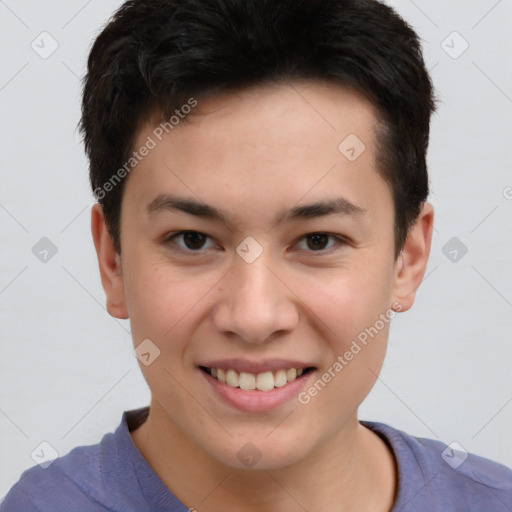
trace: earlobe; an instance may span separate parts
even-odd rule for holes
[[[97,203],[93,205],[91,212],[91,230],[98,261],[102,285],[106,295],[106,307],[109,314],[115,318],[124,319],[128,318],[125,296],[124,283],[122,273],[120,256],[115,250],[114,245],[106,224],[102,207]]]
[[[410,309],[414,302],[416,292],[422,281],[427,265],[430,252],[434,217],[434,211],[431,203],[424,203],[420,213],[415,223],[410,229],[404,246],[395,264],[394,297],[394,303],[400,304],[402,312]]]

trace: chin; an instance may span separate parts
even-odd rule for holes
[[[269,431],[265,429],[265,433],[261,433],[253,436],[247,434],[230,440],[229,445],[225,447],[223,451],[219,452],[218,445],[211,450],[208,450],[211,456],[220,462],[232,468],[239,470],[275,470],[287,468],[295,464],[305,457],[307,457],[307,450],[297,442],[293,440],[292,436],[277,439],[269,437]]]

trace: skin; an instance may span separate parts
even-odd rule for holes
[[[410,308],[425,271],[430,249],[434,208],[426,202],[397,260],[394,256],[394,214],[390,188],[377,172],[374,130],[378,118],[374,107],[357,93],[330,83],[304,82],[285,85],[269,85],[203,99],[185,121],[168,134],[130,174],[123,195],[121,217],[121,256],[115,253],[99,204],[92,208],[92,232],[109,313],[116,318],[130,318],[135,347],[148,337],[162,352],[150,366],[140,366],[152,393],[149,419],[131,435],[135,444],[164,483],[188,507],[209,512],[231,509],[249,511],[390,511],[397,489],[396,464],[392,454],[380,438],[358,422],[356,411],[375,383],[385,355],[389,323],[305,406],[294,399],[271,411],[244,412],[227,405],[211,392],[196,365],[201,360],[237,357],[255,360],[271,358],[299,359],[317,368],[307,387],[317,380],[350,346],[357,335],[398,302],[403,312]],[[177,211],[166,211],[150,216],[146,206],[162,192],[202,201],[223,211],[230,225]],[[277,215],[296,206],[342,196],[365,211],[361,214],[334,215],[276,223]],[[350,133],[365,143],[367,149],[352,163],[337,148]],[[264,252],[252,263],[245,262],[235,250],[248,235],[257,240]],[[203,250],[188,249],[183,237],[170,237],[183,229],[208,234]],[[263,456],[252,469],[245,467],[236,455],[250,441]],[[347,239],[345,244],[332,237],[317,251],[309,245],[307,235],[321,232]],[[142,146],[158,122],[154,120],[141,127],[135,147]]]

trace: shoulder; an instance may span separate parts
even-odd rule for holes
[[[512,470],[503,465],[488,459],[465,451],[461,445],[454,443],[447,445],[440,441],[413,436],[382,423],[361,422],[366,426],[379,435],[386,441],[394,453],[398,466],[399,486],[396,505],[392,512],[401,510],[430,511],[445,510],[467,512],[487,510],[512,510]]]
[[[79,446],[64,456],[56,459],[45,469],[39,466],[32,467],[23,473],[19,481],[9,492],[0,506],[0,512],[69,512],[70,510],[82,512],[126,512],[130,510],[144,512],[157,509],[149,504],[146,497],[155,494],[163,501],[168,501],[168,491],[137,450],[130,436],[130,431],[144,421],[148,413],[148,407],[124,412],[121,423],[114,432],[105,434],[99,444],[88,446]],[[145,485],[147,493],[142,492],[141,483]]]
[[[51,510],[56,512],[74,510],[106,510],[94,502],[94,495],[101,493],[102,483],[100,463],[100,444],[95,445],[77,447],[65,456],[56,459],[46,468],[35,466],[25,471],[21,476],[19,480],[9,492],[0,506],[1,512],[13,512],[21,510],[28,512],[43,511]],[[104,436],[102,443],[107,440]]]

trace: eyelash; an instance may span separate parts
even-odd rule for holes
[[[324,255],[339,250],[344,246],[349,245],[349,241],[342,237],[324,232],[312,232],[314,233],[309,233],[299,238],[295,245],[309,237],[324,235],[335,240],[335,245],[328,248],[315,251],[316,250],[304,250],[307,252],[314,254]],[[173,241],[176,237],[183,236],[187,234],[197,234],[206,237],[206,240],[211,240],[211,237],[201,232],[187,230],[174,233],[169,235],[165,238],[165,242],[174,244],[178,247],[177,251],[184,252],[188,254],[201,254],[206,250],[202,248],[195,250],[179,246]]]

